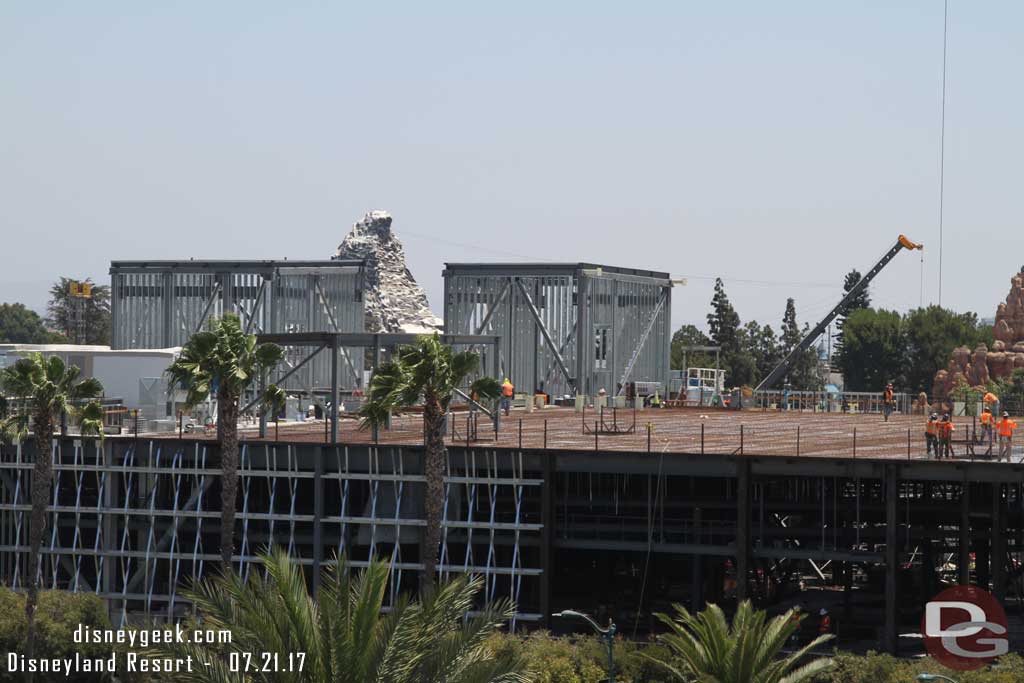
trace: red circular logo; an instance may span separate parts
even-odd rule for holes
[[[948,668],[961,671],[973,670],[989,664],[998,657],[1008,652],[1007,619],[1004,608],[989,592],[976,586],[957,586],[944,591],[927,603],[921,625],[921,629],[926,649],[930,656]]]

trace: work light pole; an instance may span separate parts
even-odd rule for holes
[[[610,618],[609,623],[607,628],[603,628],[594,620],[586,614],[573,610],[564,610],[551,615],[555,617],[570,618],[578,618],[586,621],[605,643],[607,647],[608,659],[607,668],[608,674],[607,683],[615,683],[614,658],[614,639],[616,632],[616,626]]]

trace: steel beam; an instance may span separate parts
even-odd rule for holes
[[[556,362],[564,377],[570,386],[575,390],[576,382],[569,372],[536,307],[529,293],[523,284],[521,280],[517,279],[516,283],[533,318]]]

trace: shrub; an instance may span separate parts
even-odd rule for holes
[[[1024,680],[1024,660],[1020,655],[1010,654],[1001,658],[996,668],[985,668],[970,672],[950,671],[930,658],[908,660],[895,658],[889,655],[870,652],[865,656],[839,653],[835,656],[833,668],[814,679],[815,683],[903,683],[916,680],[917,674],[924,673],[944,674],[962,683],[1015,683]]]
[[[35,658],[73,658],[77,652],[84,658],[110,658],[113,646],[98,644],[75,644],[73,637],[74,632],[80,625],[109,630],[110,624],[102,601],[96,595],[59,591],[41,591],[36,614],[36,635]],[[25,653],[26,637],[25,595],[0,587],[0,650],[6,658],[7,653]],[[36,674],[35,680],[39,683],[93,682],[99,680],[96,674],[82,673],[67,678],[62,674]],[[24,680],[22,672],[8,673],[6,660],[0,667],[0,682],[5,683]]]

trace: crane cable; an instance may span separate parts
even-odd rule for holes
[[[920,269],[919,300],[919,308],[923,308],[923,293],[924,271],[924,255],[922,249],[920,256]]]
[[[942,302],[943,231],[944,169],[944,148],[945,126],[946,92],[947,56],[948,0],[944,0],[943,35],[942,82],[942,89],[940,123],[940,170],[939,205],[939,258],[938,269],[939,273],[938,284],[938,304],[941,308]]]

